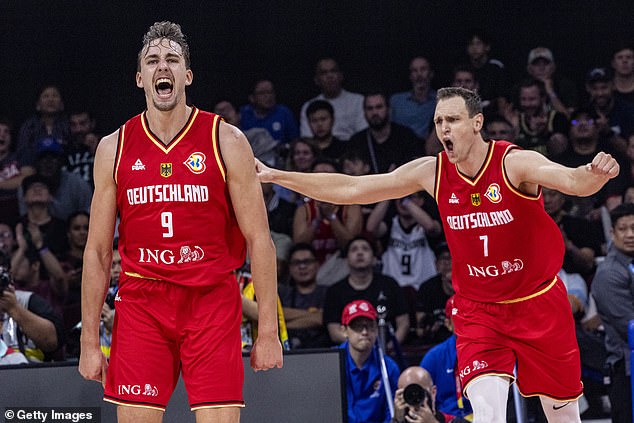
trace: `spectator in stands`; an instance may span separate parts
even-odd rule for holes
[[[293,221],[296,208],[296,204],[288,201],[280,197],[278,193],[274,189],[274,185],[270,183],[262,183],[262,189],[265,203],[267,208],[267,212],[270,230],[276,232],[292,236]]]
[[[92,187],[94,186],[93,175],[94,154],[95,150],[92,145],[92,139],[97,137],[94,133],[96,122],[89,111],[84,109],[71,112],[69,115],[70,129],[70,136],[64,146],[64,152],[66,156],[66,163],[64,169],[69,172],[78,174]]]
[[[498,140],[504,140],[512,142],[516,141],[515,140],[515,131],[511,123],[506,120],[503,116],[496,114],[489,117],[485,123],[485,133],[486,137],[491,139]]]
[[[302,106],[300,114],[300,135],[303,137],[311,137],[311,132],[306,113],[308,106],[312,101],[319,100],[326,100],[331,103],[334,109],[335,120],[333,130],[333,135],[342,141],[346,141],[355,133],[364,129],[367,125],[363,117],[363,97],[359,94],[350,92],[343,89],[343,74],[337,62],[332,58],[322,58],[317,62],[315,72],[314,81],[320,91],[319,95],[304,103]]]
[[[6,258],[10,259],[14,251],[17,246],[14,234],[12,227],[8,224],[0,221],[0,257],[3,261]]]
[[[369,302],[365,300],[356,300],[346,304],[340,316],[340,330],[347,340],[339,347],[345,350],[346,391],[348,410],[348,423],[388,423],[391,419],[388,402],[396,389],[400,372],[398,366],[389,356],[385,355],[385,364],[389,388],[390,396],[386,396],[385,380],[382,376],[380,356],[376,342],[378,335],[377,313],[375,307]]]
[[[612,224],[612,242],[605,260],[599,264],[591,287],[601,319],[605,328],[605,344],[608,354],[607,363],[610,369],[610,380],[609,395],[612,408],[611,413],[612,421],[616,423],[628,423],[632,421],[632,404],[630,374],[630,349],[628,345],[628,322],[634,318],[634,291],[632,281],[634,249],[634,204],[626,203],[617,207],[610,213]]]
[[[389,108],[391,115],[391,121],[399,125],[404,126],[413,131],[416,136],[421,139],[425,139],[429,134],[432,127],[429,123],[432,121],[435,108],[436,92],[431,85],[434,73],[427,58],[420,56],[416,56],[410,61],[409,68],[409,79],[412,86],[412,90],[393,94],[389,100]]]
[[[523,148],[537,151],[548,157],[555,156],[562,153],[567,147],[567,127],[568,121],[565,115],[551,108],[543,83],[535,79],[527,79],[520,82],[517,91],[517,110],[510,111],[507,108],[504,117],[513,124],[517,135],[515,142]]]
[[[454,332],[454,328],[452,319],[453,303],[453,295],[446,302],[444,310],[444,326],[451,335],[444,341],[433,347],[426,353],[421,362],[420,366],[428,371],[435,384],[435,404],[437,409],[441,412],[471,421],[472,415],[471,403],[462,395],[462,387],[457,376],[458,369],[457,364],[456,336]]]
[[[34,362],[49,361],[63,344],[63,332],[60,319],[53,310],[50,304],[36,293],[15,289],[14,285],[10,283],[9,287],[0,292],[0,318],[2,331],[1,338],[5,345],[13,350],[19,351],[26,356],[29,361]]]
[[[436,402],[437,388],[434,384],[432,377],[427,370],[419,366],[411,366],[404,370],[400,376],[398,382],[398,388],[395,395],[394,402],[395,416],[390,423],[435,423],[458,422],[461,420],[454,420],[453,416],[441,412],[436,406]],[[422,389],[424,393],[417,395],[416,398],[409,398],[410,402],[416,402],[417,404],[410,404],[407,401],[413,385],[417,385],[418,389]],[[408,394],[405,393],[408,388]]]
[[[450,334],[445,325],[446,316],[445,311],[445,307],[450,297],[454,295],[454,290],[452,284],[452,260],[448,246],[444,241],[436,246],[435,250],[437,274],[423,283],[420,287],[417,294],[416,309],[416,328],[417,335],[423,344],[434,345],[446,339]]]
[[[341,206],[323,202],[312,199],[308,199],[302,206],[298,207],[295,213],[293,225],[293,242],[297,243],[301,242],[313,244],[319,263],[322,264],[340,249],[346,246],[349,241],[362,232],[362,220],[361,209],[359,205],[349,205]],[[313,172],[338,172],[336,164],[326,159],[318,159],[313,166]]]
[[[596,117],[595,120],[601,137],[609,139],[613,149],[625,153],[627,137],[634,132],[634,105],[615,95],[613,77],[611,70],[604,67],[597,67],[589,70],[586,75],[586,90],[590,97],[590,107]]]
[[[527,72],[530,77],[540,81],[544,84],[544,88],[550,104],[553,109],[569,117],[571,112],[578,107],[578,96],[575,84],[570,80],[564,77],[559,76],[556,72],[556,66],[553,54],[551,50],[545,47],[537,47],[529,51],[528,55]]]
[[[404,295],[397,282],[389,277],[375,272],[376,258],[372,243],[365,238],[359,236],[352,239],[343,252],[351,274],[328,288],[324,305],[324,321],[332,341],[337,344],[345,341],[345,333],[339,323],[339,317],[344,309],[345,305],[352,301],[361,299],[369,301],[375,307],[386,306],[386,321],[390,323],[395,332],[396,340],[401,344],[405,339],[409,330],[409,318]]]
[[[347,143],[340,140],[334,136],[332,132],[334,124],[334,109],[328,101],[324,100],[315,100],[308,105],[306,112],[308,122],[312,135],[312,137],[321,155],[336,161],[339,160],[340,156],[346,152],[347,147]]]
[[[219,101],[214,105],[213,112],[223,117],[227,123],[228,123],[241,129],[241,118],[240,113],[231,101],[224,99]]]
[[[274,140],[281,144],[287,144],[299,136],[299,132],[295,118],[293,114],[287,106],[276,103],[276,93],[272,81],[265,79],[259,79],[254,83],[253,88],[248,98],[250,103],[240,108],[241,128],[246,131],[252,128],[263,128],[267,130]]]
[[[486,31],[480,28],[469,30],[466,40],[466,49],[469,65],[474,68],[479,87],[478,92],[484,103],[489,102],[492,112],[500,112],[506,107],[509,88],[509,80],[508,73],[502,61],[490,57],[491,49],[491,41],[489,36]]]
[[[385,173],[392,166],[398,166],[414,158],[424,155],[423,144],[421,140],[415,136],[410,128],[390,121],[390,111],[385,94],[378,92],[369,92],[365,97],[363,104],[364,115],[369,127],[353,135],[349,142],[349,149],[359,152],[370,165],[371,173]]]
[[[53,85],[47,85],[38,94],[36,102],[36,114],[25,121],[20,128],[16,150],[18,158],[18,162],[22,165],[34,166],[37,154],[38,141],[48,137],[55,139],[61,144],[70,137],[69,122],[67,118],[63,113],[64,109],[64,105],[59,88]]]
[[[634,45],[628,44],[626,45],[621,45],[615,49],[612,56],[611,65],[614,72],[613,84],[615,97],[620,98],[634,105]]]
[[[89,184],[85,181],[79,175],[63,170],[65,159],[63,148],[54,138],[44,138],[38,142],[37,155],[37,159],[35,163],[37,174],[47,180],[51,196],[50,211],[51,215],[64,221],[74,212],[80,210],[89,212],[92,195],[92,190]],[[22,198],[23,192],[19,190],[18,194],[21,201],[20,206],[21,213],[26,212],[26,206],[23,202]]]
[[[12,127],[10,121],[4,117],[0,117],[0,221],[8,224],[13,227],[17,221],[19,213],[17,190],[24,178],[34,173],[35,169],[31,166],[24,166],[18,161],[16,153],[12,152],[12,137],[11,133]]]
[[[78,304],[81,302],[81,276],[83,265],[83,256],[88,234],[89,220],[89,214],[84,211],[77,211],[70,215],[66,225],[67,229],[68,248],[61,257],[60,261],[65,272],[68,289],[67,301],[66,302],[67,306]]]
[[[278,285],[278,290],[283,307],[290,341],[292,349],[305,348],[322,348],[331,345],[326,329],[323,325],[323,308],[327,287],[318,284],[316,279],[319,266],[314,250],[310,244],[300,243],[292,246],[290,251],[289,260],[290,285]]]
[[[567,210],[570,205],[566,198],[561,192],[543,187],[542,192],[545,211],[550,215],[561,230],[565,245],[565,252],[563,268],[567,273],[578,273],[585,277],[590,277],[594,270],[595,257],[601,255],[601,245],[603,241],[602,233],[596,222],[591,222],[584,218],[569,215]]]

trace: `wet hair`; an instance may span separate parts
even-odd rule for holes
[[[307,108],[305,114],[308,119],[312,115],[318,111],[322,110],[326,110],[330,114],[333,119],[334,117],[334,109],[330,102],[323,100],[315,100],[310,103]]]
[[[634,203],[622,203],[611,211],[610,216],[613,229],[617,225],[618,220],[624,217],[634,215]]]
[[[438,90],[436,104],[437,102],[455,97],[459,97],[463,98],[470,118],[481,112],[482,114],[482,104],[480,96],[474,91],[459,87],[446,87]]]
[[[137,71],[140,71],[142,54],[157,40],[166,39],[172,41],[181,46],[183,58],[184,58],[186,68],[190,69],[191,65],[190,58],[189,46],[179,24],[166,21],[155,22],[148,30],[143,37],[143,45],[138,55],[137,62]]]

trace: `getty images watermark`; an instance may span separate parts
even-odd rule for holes
[[[101,415],[99,407],[5,407],[4,414],[4,423],[67,423],[83,423],[87,422],[94,423],[101,423]]]

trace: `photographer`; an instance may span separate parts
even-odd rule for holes
[[[443,423],[452,421],[453,417],[436,410],[435,403],[436,388],[428,371],[419,366],[411,366],[403,371],[398,380],[398,388],[395,394],[394,405],[395,415],[390,423]]]

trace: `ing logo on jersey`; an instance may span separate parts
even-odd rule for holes
[[[481,198],[480,193],[472,193],[471,196],[471,202],[473,206],[479,206],[481,203]]]
[[[161,163],[160,168],[160,174],[161,176],[166,178],[171,176],[172,174],[172,163]]]
[[[193,152],[184,163],[189,169],[189,170],[195,174],[199,174],[204,172],[206,168],[205,162],[206,158],[205,154],[201,152]]]
[[[500,202],[502,198],[499,185],[494,183],[487,188],[487,190],[484,195],[493,203],[498,203]]]

